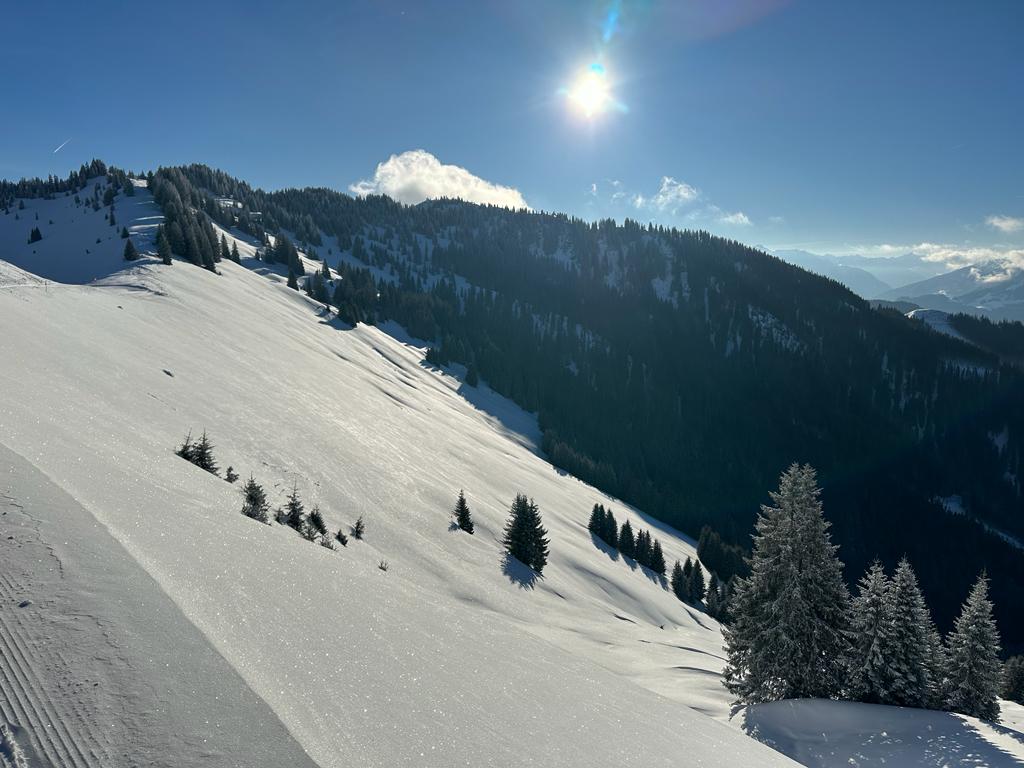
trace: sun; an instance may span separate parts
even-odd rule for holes
[[[568,91],[568,97],[570,101],[582,115],[589,119],[594,117],[608,110],[614,103],[603,66],[596,63],[589,66]]]

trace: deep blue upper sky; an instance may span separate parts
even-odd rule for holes
[[[518,189],[530,207],[696,226],[765,246],[880,253],[926,242],[942,248],[1024,249],[1024,2],[919,2],[854,2],[747,0],[579,2],[308,2],[107,3],[42,2],[7,4],[2,11],[0,177],[62,173],[95,156],[131,170],[185,162],[205,162],[267,188],[318,184],[345,190],[360,179],[373,181],[376,165],[406,150],[421,149],[489,181]],[[601,60],[615,100],[626,106],[587,120],[563,94],[593,61]],[[439,173],[414,161],[394,173]]]

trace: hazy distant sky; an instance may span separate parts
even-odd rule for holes
[[[323,185],[356,192],[382,190],[407,199],[449,193],[596,218],[607,216],[703,228],[754,244],[822,251],[898,252],[919,244],[986,253],[1024,250],[1024,2],[705,0],[701,2],[471,2],[219,2],[36,2],[3,4],[0,55],[0,177],[62,173],[95,156],[130,170],[188,162],[206,162],[266,188]],[[597,70],[608,93],[604,110],[588,117],[571,96]]]

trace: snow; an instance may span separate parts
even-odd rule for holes
[[[813,768],[866,768],[870,766],[965,768],[1020,765],[1024,755],[1024,733],[1005,726],[980,721],[975,718],[956,714],[859,703],[815,700],[796,700],[751,706],[738,716],[746,730],[795,760]]]
[[[939,310],[931,309],[913,309],[905,315],[909,318],[915,319],[923,322],[931,328],[938,332],[968,343],[972,343],[953,327],[949,321],[950,313]]]
[[[805,734],[766,707],[735,718],[719,676],[725,660],[720,627],[704,613],[680,603],[657,577],[593,540],[585,526],[596,501],[661,539],[668,562],[696,555],[691,540],[554,468],[540,455],[537,419],[488,389],[423,363],[424,344],[395,326],[347,328],[304,295],[288,289],[274,269],[251,258],[255,244],[238,239],[243,265],[221,262],[220,276],[184,263],[126,265],[95,253],[81,263],[57,253],[18,252],[17,267],[0,261],[0,328],[32,331],[0,333],[0,558],[0,640],[21,651],[0,656],[0,719],[19,723],[12,736],[18,748],[57,764],[88,765],[553,766],[635,765],[780,766],[793,763],[745,734],[751,724],[780,751],[810,759],[822,729],[851,745],[859,738],[844,709],[815,707]],[[220,465],[257,478],[276,506],[295,482],[308,507],[318,503],[332,531],[365,517],[367,537],[332,553],[279,526],[263,526],[240,515],[240,490],[173,455],[185,432],[208,430]],[[508,506],[520,490],[537,499],[552,541],[550,562],[541,579],[503,560],[499,541]],[[1013,737],[986,725],[979,738],[942,720],[953,739],[974,739],[990,757]],[[450,529],[449,510],[463,487],[477,523],[475,537]],[[120,198],[116,209],[132,231],[153,221],[144,194],[134,220]],[[938,713],[904,712],[905,732],[925,734]],[[72,281],[110,275],[94,285],[43,282],[31,273]]]
[[[280,744],[280,753],[264,765],[302,764],[282,755],[303,750],[320,766],[473,765],[538,765],[675,765],[683,753],[692,764],[771,766],[787,761],[728,724],[728,695],[719,683],[723,652],[717,623],[680,602],[653,575],[594,544],[585,525],[595,501],[655,532],[671,560],[695,555],[692,542],[552,467],[537,452],[537,421],[504,399],[423,364],[423,349],[375,327],[349,329],[324,315],[320,305],[266,277],[262,264],[245,258],[243,266],[223,261],[220,276],[186,264],[133,266],[130,289],[120,274],[98,284],[32,286],[25,272],[9,266],[0,296],[0,325],[33,331],[0,335],[0,444],[27,468],[10,496],[40,523],[37,547],[51,548],[65,572],[87,574],[59,582],[26,577],[24,589],[45,619],[141,629],[156,626],[168,640],[153,652],[157,658],[178,637],[201,637],[222,667],[198,664],[203,652],[182,652],[167,672],[156,671],[137,644],[121,643],[126,672],[104,678],[128,712],[185,666],[189,670],[163,700],[175,711],[193,708],[206,727],[179,715],[163,723],[116,714],[122,731],[104,740],[87,735],[92,710],[72,697],[19,735],[30,748],[43,748],[47,720],[68,721],[67,734],[118,765],[117,747],[128,742],[171,765],[190,765],[265,726]],[[209,430],[219,462],[262,482],[276,505],[294,481],[307,504],[318,503],[333,530],[365,517],[368,537],[334,553],[308,543],[281,526],[262,526],[240,515],[240,489],[193,467],[172,453],[186,432]],[[509,504],[519,490],[537,499],[552,540],[552,559],[540,579],[503,562],[499,540]],[[102,633],[81,633],[71,662],[39,665],[37,692],[65,678],[93,679],[109,667]],[[90,551],[120,546],[101,596],[75,602],[96,589],[86,568]],[[476,536],[450,531],[448,511],[463,487],[476,519]],[[31,575],[32,550],[20,547],[4,558]],[[198,675],[210,682],[187,696],[180,689]],[[150,577],[156,594],[138,596],[135,584]],[[68,503],[31,505],[45,491]],[[234,703],[235,716],[218,707],[218,699]]]
[[[115,199],[115,226],[111,226],[105,218],[110,208],[102,205],[97,212],[86,201],[86,196],[91,197],[95,186],[105,189],[106,177],[91,179],[85,190],[80,193],[81,205],[75,205],[74,196],[56,196],[51,200],[26,198],[24,211],[13,205],[5,216],[0,210],[0,259],[25,269],[40,277],[67,283],[87,283],[124,270],[127,265],[123,257],[124,241],[120,234],[124,225],[140,254],[155,253],[156,229],[164,219],[146,187],[136,186],[135,196],[117,195]],[[28,244],[29,233],[34,226],[40,229],[44,239]],[[146,258],[132,263],[140,266]]]

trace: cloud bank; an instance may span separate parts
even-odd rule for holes
[[[372,178],[358,181],[349,186],[349,191],[357,196],[376,194],[386,195],[397,201],[408,204],[417,204],[427,199],[446,198],[458,198],[468,202],[493,205],[516,209],[529,207],[520,192],[515,188],[492,183],[473,174],[460,166],[443,164],[433,154],[421,149],[417,149],[393,155],[386,161],[378,164]]]

